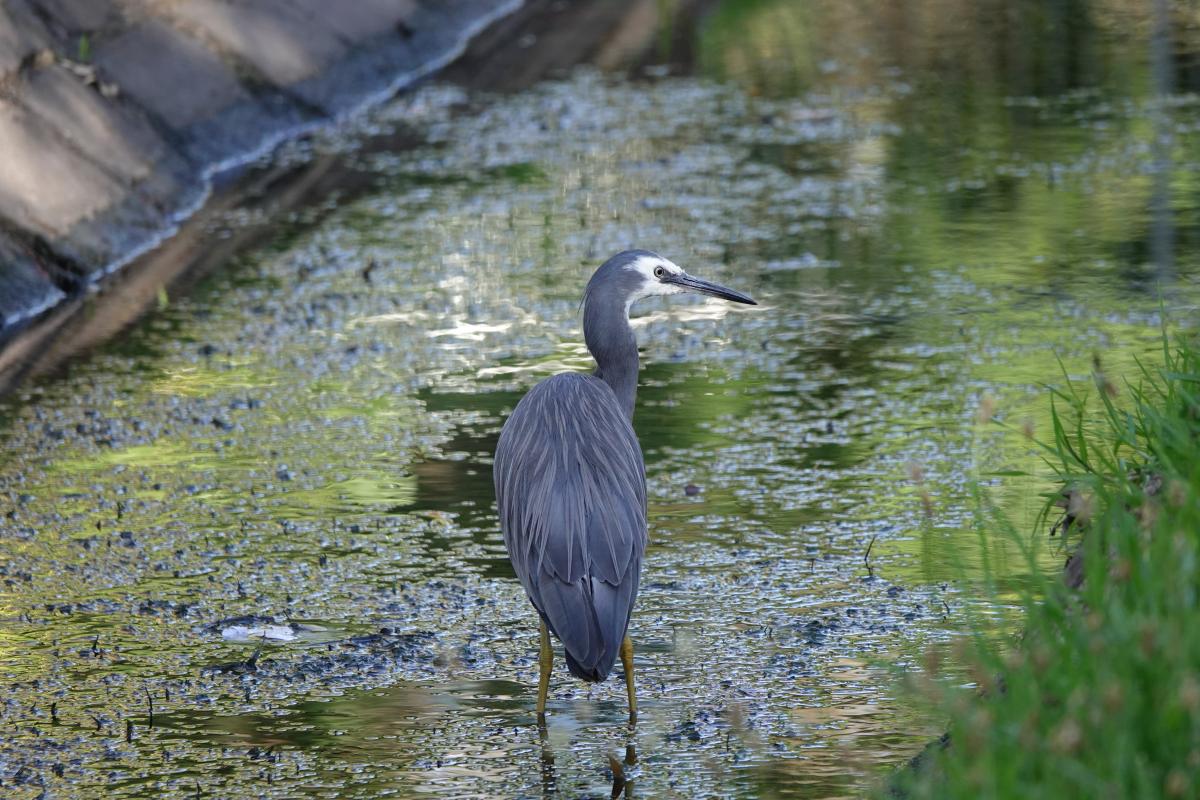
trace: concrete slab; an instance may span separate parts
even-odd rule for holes
[[[58,237],[52,241],[56,251],[95,274],[153,237],[164,221],[188,203],[189,191],[201,191],[196,170],[167,143],[137,108],[117,98],[106,98],[67,69],[56,65],[24,73],[16,92],[18,104],[56,133],[63,144],[84,158],[119,187],[120,195],[98,215],[84,214],[57,227]],[[57,192],[68,193],[72,188],[59,186]]]
[[[125,195],[123,187],[71,147],[48,123],[10,102],[0,100],[0,152],[5,156],[0,161],[0,215],[23,228],[52,239],[62,235],[83,219],[110,206]]]
[[[0,328],[11,326],[52,306],[64,298],[65,294],[54,284],[49,275],[24,254],[0,240]]]
[[[191,160],[207,169],[221,169],[260,153],[264,148],[280,141],[290,133],[312,122],[315,117],[309,110],[299,107],[292,98],[273,93],[264,93],[224,108],[219,114],[197,122],[184,132],[183,148],[185,153]]]
[[[43,18],[50,19],[67,33],[76,34],[97,30],[116,23],[120,20],[120,11],[111,0],[28,0],[31,4],[42,11]]]
[[[200,119],[210,117],[231,104],[250,101],[252,97],[240,84],[232,69],[198,40],[160,21],[149,21],[131,28],[112,39],[98,41],[94,46],[94,62],[101,71],[103,78],[115,82],[122,91],[169,127],[182,130]]]
[[[332,31],[348,43],[356,43],[380,36],[396,34],[404,21],[412,16],[419,7],[416,0],[356,0],[350,3],[333,3],[328,0],[293,0],[291,5],[308,19]]]
[[[187,26],[212,39],[225,51],[254,68],[269,82],[284,87],[309,78],[344,55],[348,45],[330,29],[319,27],[285,0],[188,0],[170,5],[170,14]]]
[[[106,207],[102,213],[82,219],[65,234],[52,242],[55,254],[87,271],[87,280],[96,281],[132,254],[152,245],[165,233],[164,226],[188,201],[190,196],[199,194],[203,187],[197,182],[175,193],[169,192],[157,174],[149,182],[143,183]]]
[[[381,89],[381,77],[408,80],[455,54],[475,25],[490,18],[507,5],[503,0],[425,0],[421,2],[404,2],[406,14],[394,24],[392,32],[358,43],[336,67],[291,87],[291,92],[332,116],[343,114],[378,96]],[[306,1],[315,5],[319,0],[299,0],[302,6]],[[508,5],[515,9],[516,0],[508,0]]]
[[[51,46],[52,37],[43,24],[24,0],[5,0],[0,6],[0,80],[15,73],[22,63],[39,50]]]
[[[81,153],[94,154],[102,157],[101,167],[124,182],[131,183],[145,179],[159,161],[167,155],[167,147],[158,134],[138,112],[122,103],[102,97],[95,88],[87,86],[75,75],[58,65],[26,72],[17,91],[19,103],[46,122]]]

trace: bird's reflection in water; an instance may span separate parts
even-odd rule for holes
[[[557,781],[554,763],[554,752],[549,739],[547,726],[544,720],[540,720],[538,726],[540,745],[540,768],[543,793],[543,797],[555,797],[557,793]]]
[[[634,742],[627,742],[624,761],[618,761],[613,755],[609,754],[610,769],[613,776],[613,784],[611,798],[615,800],[623,795],[628,800],[633,800],[633,781],[625,775],[625,767],[634,765],[638,762]]]
[[[616,800],[622,796],[629,800],[633,798],[633,780],[626,775],[627,768],[637,764],[637,755],[634,741],[626,741],[624,760],[619,760],[611,754],[608,756],[609,766],[612,776],[611,800]],[[549,738],[547,725],[543,722],[538,725],[541,749],[540,754],[540,767],[543,797],[559,797],[555,765],[554,750]]]

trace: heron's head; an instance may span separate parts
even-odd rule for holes
[[[689,292],[715,297],[743,304],[756,305],[756,301],[748,296],[725,287],[690,275],[671,261],[653,252],[644,250],[629,250],[613,256],[598,269],[589,282],[583,302],[603,295],[611,302],[621,302],[627,314],[632,303],[647,297]]]

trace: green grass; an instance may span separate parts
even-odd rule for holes
[[[913,684],[940,704],[950,718],[951,747],[938,752],[934,747],[922,767],[897,775],[892,790],[914,798],[1193,798],[1200,794],[1200,349],[1185,343],[1171,345],[1164,339],[1162,361],[1119,387],[1097,370],[1095,384],[1053,391],[1054,439],[1040,446],[1071,498],[1069,505],[1078,518],[1066,535],[1083,556],[1082,584],[1076,592],[1067,588],[1061,574],[1038,574],[1035,559],[1061,509],[1051,501],[1037,531],[1012,534],[1027,552],[1034,578],[1023,598],[1023,633],[1018,639],[997,633],[985,618],[977,618],[952,660],[965,665],[974,685],[963,687],[962,676],[938,675],[941,659],[934,654]],[[985,512],[981,528],[988,536],[1006,528],[998,513]]]

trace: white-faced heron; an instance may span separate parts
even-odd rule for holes
[[[637,343],[627,315],[632,304],[645,297],[693,292],[753,305],[751,297],[691,276],[667,259],[649,251],[631,250],[612,257],[592,275],[583,298],[584,339],[598,366],[593,376],[566,372],[544,380],[526,394],[503,426],[495,454],[494,479],[501,530],[513,567],[540,618],[540,673],[536,711],[540,721],[544,715],[553,657],[548,633],[552,631],[563,644],[569,672],[586,682],[600,682],[608,676],[619,653],[624,666],[631,722],[636,720],[632,643],[626,632],[637,591],[647,535],[645,469],[639,444],[632,427],[639,363]]]

